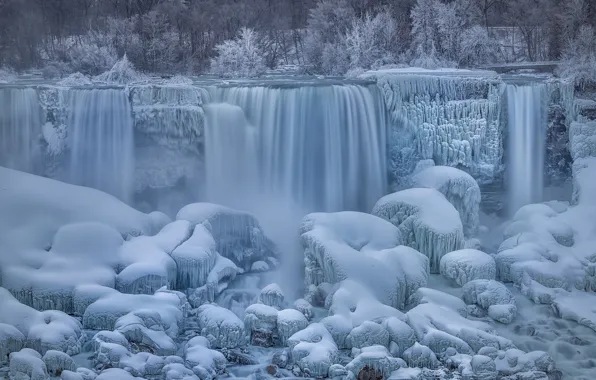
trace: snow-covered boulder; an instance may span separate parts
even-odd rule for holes
[[[432,188],[437,190],[443,194],[459,213],[463,226],[465,236],[474,236],[477,232],[479,224],[479,207],[481,199],[481,193],[477,182],[471,175],[459,169],[448,166],[434,166],[421,170],[412,177],[412,181],[413,187],[428,188]]]
[[[46,367],[48,373],[52,376],[60,376],[61,373],[66,370],[72,371],[76,371],[77,366],[72,358],[68,355],[62,352],[53,350],[49,350],[43,355],[42,360]]]
[[[269,284],[262,289],[260,293],[258,298],[258,302],[266,305],[271,306],[277,309],[282,309],[284,304],[284,299],[285,297],[279,285],[275,284]]]
[[[391,317],[384,320],[381,324],[382,326],[389,334],[390,345],[389,345],[391,354],[396,357],[401,357],[404,351],[416,343],[416,336],[413,329],[405,322],[395,317]]]
[[[28,306],[19,303],[7,290],[0,288],[0,310],[11,312],[0,312],[0,324],[5,324],[13,326],[25,337],[25,347],[31,348],[43,354],[49,350],[55,350],[62,351],[70,355],[78,354],[85,339],[80,323],[75,319],[59,311],[46,311],[40,312]]]
[[[9,354],[13,352],[17,352],[24,348],[26,341],[25,337],[22,332],[17,329],[13,326],[4,323],[0,323],[0,365],[4,364],[8,362]]]
[[[11,379],[49,380],[50,378],[45,365],[39,353],[31,349],[25,348],[18,352],[14,352],[10,354],[10,362],[9,366],[10,376]]]
[[[293,307],[295,309],[301,312],[307,319],[308,320],[310,320],[314,317],[312,305],[307,301],[304,299],[299,299],[294,302]]]
[[[226,367],[227,361],[223,354],[217,351],[211,349],[208,340],[202,337],[195,337],[186,343],[184,350],[185,365],[190,368],[192,368],[193,373],[202,380],[214,379],[217,375],[222,374]]]
[[[277,330],[278,310],[270,306],[262,304],[252,304],[245,311],[244,323],[247,333],[250,337],[250,342],[254,345],[268,347],[273,345],[277,334]]]
[[[176,220],[187,220],[194,226],[201,224],[205,225],[215,240],[217,252],[245,271],[249,271],[253,263],[260,261],[265,261],[269,258],[274,258],[278,256],[277,248],[265,235],[259,223],[254,216],[248,213],[209,203],[195,203],[183,207],[176,216]]]
[[[370,321],[365,321],[358,326],[353,328],[347,337],[347,342],[351,347],[360,349],[365,347],[374,346],[378,346],[389,347],[390,336],[387,330],[380,324]]]
[[[292,359],[300,368],[305,375],[318,378],[327,376],[329,372],[329,368],[336,362],[338,355],[338,348],[329,332],[321,323],[313,323],[306,328],[292,335],[288,340],[288,344],[292,354]]]
[[[403,243],[421,252],[430,259],[430,273],[439,273],[440,260],[446,253],[464,248],[465,243],[462,224],[459,213],[449,201],[438,190],[427,188],[414,188],[390,194],[380,199],[373,208],[372,214],[389,221],[400,230]]]
[[[368,374],[374,374],[374,378],[389,378],[390,374],[400,368],[405,366],[406,363],[402,360],[394,357],[388,352],[387,348],[381,345],[372,345],[355,351],[358,352],[354,359],[345,366],[348,375],[344,378],[353,380],[358,379],[365,378],[364,371]]]
[[[174,355],[178,349],[172,338],[164,331],[164,327],[159,313],[148,309],[141,309],[127,314],[119,318],[115,324],[115,331],[120,333],[133,345],[141,351],[147,350],[150,352],[160,356]]]
[[[246,335],[244,323],[232,311],[213,304],[207,304],[198,308],[196,312],[201,334],[209,339],[211,347],[219,349],[224,348],[235,348],[246,344]]]
[[[278,337],[279,341],[282,346],[286,346],[288,340],[293,334],[306,328],[309,324],[307,318],[300,311],[293,309],[285,309],[278,312],[277,317],[277,323]]]
[[[337,213],[316,213],[307,215],[303,220],[300,231],[305,255],[305,267],[306,285],[319,285],[323,283],[336,284],[347,279],[357,282],[366,287],[382,302],[393,307],[403,307],[408,297],[417,287],[425,285],[428,277],[428,259],[413,249],[401,245],[400,231],[390,223],[372,215],[356,212],[339,212]]]
[[[433,351],[428,347],[420,344],[417,342],[412,346],[405,350],[402,356],[404,360],[409,367],[430,368],[432,369],[438,366],[439,362]]]
[[[466,303],[460,298],[435,289],[425,288],[419,288],[409,300],[409,306],[415,306],[421,304],[430,303],[442,306],[458,312],[462,317],[467,317],[467,310]]]
[[[131,346],[129,342],[123,334],[117,331],[100,331],[95,334],[91,340],[91,344],[94,352],[97,352],[101,343],[112,343],[117,344],[125,348],[130,351],[131,350]]]
[[[490,317],[502,323],[511,323],[517,314],[517,310],[515,296],[500,282],[492,280],[474,280],[465,284],[463,288],[463,300],[468,304],[475,304],[485,309]]]
[[[217,257],[216,244],[211,234],[203,224],[198,224],[194,228],[188,239],[174,249],[171,256],[176,263],[177,269],[177,275],[175,285],[176,289],[185,290],[191,288],[197,288],[207,284],[207,277],[214,266]],[[190,231],[191,226],[189,221],[179,220],[174,223],[180,223],[187,226]]]
[[[112,380],[116,379],[121,380],[144,380],[143,378],[137,377],[122,369],[116,368],[109,368],[102,371],[96,378],[96,380]]]
[[[461,287],[469,281],[479,279],[494,280],[496,275],[496,267],[495,260],[489,255],[481,251],[473,249],[464,249],[456,251],[450,252],[441,258],[440,265],[440,273],[445,277],[451,280]]]

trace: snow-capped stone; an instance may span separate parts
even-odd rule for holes
[[[258,299],[259,303],[265,304],[265,305],[273,307],[279,310],[283,308],[284,300],[284,295],[279,285],[275,284],[269,284],[262,289],[259,295]]]
[[[483,380],[496,380],[498,375],[495,362],[490,357],[482,355],[473,355],[471,362],[471,368],[473,372],[476,379]]]
[[[126,338],[123,334],[117,331],[100,331],[94,335],[91,341],[92,346],[94,351],[97,352],[101,343],[112,343],[120,345],[124,347],[128,350],[132,350],[130,344]]]
[[[353,348],[360,348],[378,345],[385,347],[389,347],[390,336],[387,330],[380,325],[380,324],[369,321],[365,321],[350,332],[347,338],[348,344]]]
[[[416,336],[412,328],[405,322],[395,317],[385,318],[381,325],[389,334],[390,343],[391,342],[396,344],[390,346],[391,354],[396,357],[401,357],[406,349],[412,346],[416,343]]]
[[[313,323],[305,329],[298,332],[291,336],[288,340],[288,344],[294,361],[304,373],[305,375],[315,377],[324,377],[328,375],[330,366],[334,364],[338,354],[338,349],[331,335],[323,325],[319,323]]]
[[[456,251],[450,252],[441,258],[440,265],[440,273],[445,277],[455,282],[457,285],[462,286],[469,281],[479,279],[494,280],[496,275],[496,265],[494,259],[489,255],[481,251],[473,249],[464,249]]]
[[[268,347],[273,345],[277,331],[278,310],[270,306],[262,304],[252,304],[245,311],[244,324],[248,334],[249,334],[251,344],[261,346]]]
[[[10,379],[46,380],[50,379],[45,365],[41,358],[41,355],[37,352],[27,348],[25,348],[17,352],[10,353],[9,363]]]
[[[474,236],[477,232],[479,224],[479,208],[481,197],[480,189],[475,179],[467,173],[459,169],[448,166],[431,166],[419,171],[413,175],[412,180],[413,187],[433,188],[441,192],[460,214],[465,236]]]
[[[0,323],[0,365],[8,362],[9,354],[13,352],[17,352],[21,350],[24,346],[26,342],[25,337],[20,331],[13,326],[4,323]]]
[[[109,368],[102,371],[96,378],[96,380],[112,380],[116,379],[121,380],[143,380],[142,378],[136,377],[131,374],[127,371],[117,368]]]
[[[49,350],[44,355],[42,359],[46,367],[48,373],[52,376],[59,376],[63,371],[67,370],[72,371],[76,371],[77,366],[72,358],[68,355],[62,352],[53,350]]]
[[[373,208],[372,214],[387,220],[399,228],[404,244],[418,250],[429,258],[431,273],[439,273],[440,260],[446,253],[457,250],[462,249],[465,243],[462,223],[458,212],[440,192],[434,189],[426,188],[416,188],[397,192],[381,198]]]
[[[517,311],[515,297],[502,283],[492,280],[474,280],[465,284],[463,288],[463,300],[468,304],[475,304],[488,311],[489,315],[492,318],[502,323],[509,323],[515,318]]]
[[[293,307],[295,309],[301,312],[307,319],[307,320],[311,320],[313,317],[313,311],[312,306],[309,302],[304,299],[299,299],[294,302]]]
[[[402,356],[405,361],[409,367],[430,368],[435,368],[438,366],[439,362],[433,351],[428,347],[420,344],[416,342],[413,346],[405,350]]]
[[[242,346],[246,343],[246,335],[244,323],[231,311],[213,304],[208,304],[200,307],[196,311],[199,327],[203,336],[210,338],[210,346],[217,349],[226,348],[234,348]]]
[[[227,361],[221,352],[210,349],[208,341],[202,337],[195,337],[186,344],[185,351],[185,363],[187,367],[192,368],[194,374],[202,380],[213,378],[224,371],[227,364]]]
[[[289,338],[295,333],[304,329],[308,326],[308,321],[304,315],[300,311],[293,309],[286,309],[279,311],[277,317],[277,323],[278,337],[281,345],[286,346]]]
[[[430,303],[442,306],[458,312],[462,317],[467,317],[467,308],[465,302],[461,299],[452,295],[435,289],[425,288],[419,288],[409,300],[409,305],[413,306],[426,303]]]
[[[362,371],[368,370],[372,374],[386,378],[393,372],[401,367],[405,366],[405,362],[398,358],[392,357],[385,346],[373,345],[361,349],[351,362],[347,364],[345,368],[348,373],[347,379],[359,379],[363,377]]]
[[[386,221],[369,214],[354,212],[340,212],[336,213],[319,213],[309,214],[303,219],[300,232],[305,255],[305,281],[307,286],[313,285],[318,286],[324,283],[335,284],[347,279],[357,282],[366,287],[383,303],[396,307],[403,307],[408,295],[418,287],[426,283],[427,277],[428,260],[417,251],[399,245],[401,240],[399,230]]]
[[[270,270],[269,264],[264,261],[257,261],[253,263],[251,267],[250,272],[265,272]]]
[[[139,347],[147,347],[152,353],[161,356],[173,355],[177,349],[176,345],[172,338],[166,334],[159,312],[146,309],[132,312],[121,317],[115,323],[115,331],[120,333],[131,343]]]
[[[206,229],[204,225],[200,224],[195,226],[189,238],[173,250],[172,257],[176,263],[177,268],[176,283],[176,289],[185,289],[201,287],[207,283],[207,277],[215,264],[217,252],[216,251],[216,244],[210,232]],[[179,220],[174,223],[181,223],[191,229],[191,224],[187,221]]]

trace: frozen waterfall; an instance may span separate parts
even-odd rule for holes
[[[0,165],[10,168],[28,172],[35,172],[40,157],[39,144],[42,122],[42,112],[35,89],[29,88],[0,88],[0,106],[2,110],[0,114]]]
[[[508,124],[508,163],[507,167],[508,177],[509,210],[511,214],[515,213],[520,207],[528,204],[542,201],[544,182],[543,176],[545,148],[545,135],[547,119],[546,94],[546,85],[541,83],[519,85],[515,84],[508,84],[506,88]]]
[[[233,189],[237,191],[237,197],[242,196],[242,186],[240,180],[244,181],[249,172],[259,185],[261,192],[292,200],[308,210],[325,211],[354,210],[370,211],[374,203],[386,192],[386,112],[379,90],[375,85],[344,85],[275,86],[219,87],[210,89],[213,103],[229,103],[234,106],[212,105],[208,111],[206,161],[207,173],[225,173],[226,179],[219,178],[209,190],[224,192]],[[257,170],[250,169],[254,158],[255,154]],[[242,136],[230,136],[231,132],[240,132]],[[218,148],[209,147],[210,143]]]
[[[129,201],[133,191],[134,177],[134,149],[132,112],[127,93],[121,89],[70,89],[68,93],[68,101],[69,115],[67,124],[71,153],[69,171],[70,182],[77,184],[92,187],[109,193],[125,201]]]

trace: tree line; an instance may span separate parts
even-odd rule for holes
[[[467,67],[511,60],[575,59],[581,61],[595,46],[588,41],[596,26],[596,1],[588,0],[0,0],[0,65],[18,70],[41,68],[58,75],[76,70],[92,76],[108,68],[123,54],[141,71],[196,73],[212,71],[224,75],[237,70],[246,75],[258,73],[265,69],[293,65],[311,73],[336,74],[394,64]],[[520,54],[511,56],[503,50],[509,39]]]

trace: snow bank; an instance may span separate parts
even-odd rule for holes
[[[394,193],[381,198],[373,208],[372,214],[384,219],[399,228],[404,243],[429,257],[431,273],[439,273],[440,260],[446,253],[460,249],[464,246],[463,226],[458,212],[440,192],[434,189],[426,188],[415,188]]]
[[[476,181],[472,176],[465,172],[456,168],[445,166],[433,166],[422,170],[415,174],[412,178],[412,183],[413,187],[433,188],[441,192],[456,209],[459,213],[464,229],[465,237],[474,236],[477,232],[479,224],[479,207],[481,199],[481,194],[480,189]]]
[[[347,279],[357,282],[368,288],[383,303],[396,307],[403,307],[408,297],[416,288],[425,284],[428,276],[428,260],[417,251],[399,245],[401,241],[399,230],[393,225],[373,215],[355,212],[340,212],[338,213],[316,213],[307,215],[303,220],[300,230],[302,244],[304,248],[306,284],[316,286],[324,283],[335,284]]]

